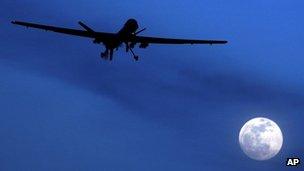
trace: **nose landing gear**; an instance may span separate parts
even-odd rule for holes
[[[139,60],[139,56],[136,55],[133,50],[135,44],[134,43],[128,44],[130,43],[125,43],[126,47],[126,52],[130,51],[132,54],[135,61],[138,61]]]
[[[130,50],[132,54],[134,59],[136,60],[134,61],[138,61],[139,60],[139,56],[135,55],[135,52],[134,54],[132,47]]]

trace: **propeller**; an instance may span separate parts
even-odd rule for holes
[[[134,33],[136,35],[146,30],[146,28],[145,28],[141,29],[141,30]]]

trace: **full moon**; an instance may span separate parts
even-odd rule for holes
[[[241,148],[246,155],[251,158],[257,160],[267,160],[277,155],[281,148],[283,143],[283,136],[281,131],[279,127],[276,123],[271,120],[266,118],[258,117],[247,121],[241,129],[239,133],[239,141]]]

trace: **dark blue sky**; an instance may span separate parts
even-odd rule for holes
[[[152,170],[268,170],[283,170],[287,169],[284,165],[287,157],[297,156],[304,158],[303,116],[304,108],[304,70],[303,43],[304,39],[303,8],[304,2],[298,0],[292,1],[268,0],[244,1],[240,0],[186,1],[179,0],[153,1],[134,0],[130,1],[81,0],[69,1],[54,0],[50,1],[21,1],[1,0],[0,7],[0,170]],[[118,31],[125,21],[131,17],[136,18],[141,26],[149,28],[142,35],[200,39],[228,39],[230,44],[223,46],[171,46],[151,45],[147,50],[135,49],[142,57],[139,62],[134,62],[130,54],[126,54],[123,50],[117,51],[113,62],[101,61],[98,54],[104,49],[94,44],[88,39],[63,35],[10,25],[10,20],[21,20],[74,28],[81,28],[76,24],[80,19],[96,30],[114,32]],[[271,160],[260,162],[249,159],[241,150],[238,143],[238,132],[246,121],[257,116],[267,117],[273,120],[281,127],[284,137],[283,147],[280,153]]]

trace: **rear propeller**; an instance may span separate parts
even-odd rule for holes
[[[143,29],[134,33],[135,36],[142,32],[146,30],[146,28],[143,28]]]

